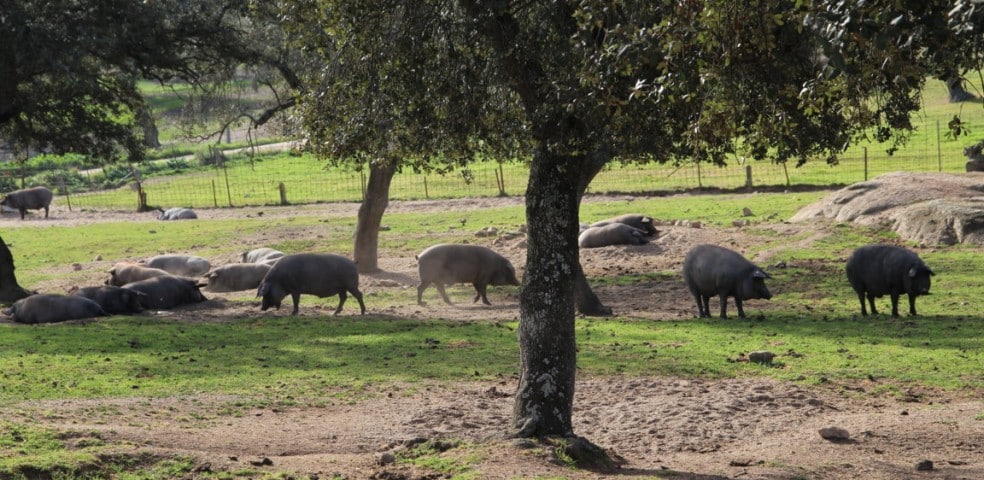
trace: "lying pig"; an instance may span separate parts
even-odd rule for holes
[[[213,292],[231,292],[257,289],[271,268],[270,264],[262,263],[235,263],[217,267],[206,273],[207,284],[206,289]]]
[[[643,231],[646,236],[652,236],[658,233],[655,227],[655,222],[653,218],[645,215],[637,214],[625,214],[619,216],[599,221],[591,224],[590,227],[598,227],[616,223],[625,224],[637,229]]]
[[[481,298],[484,304],[490,305],[486,292],[488,285],[520,285],[516,276],[515,269],[508,259],[484,246],[460,244],[439,244],[427,248],[417,256],[420,282],[417,288],[418,304],[423,305],[422,294],[429,285],[434,284],[445,303],[452,304],[445,291],[445,285],[460,283],[471,283],[477,291],[472,303]]]
[[[13,317],[14,322],[34,324],[39,323],[52,323],[85,318],[89,318],[109,315],[99,304],[92,300],[83,297],[53,294],[36,294],[16,301],[4,313]]]
[[[146,294],[129,289],[116,286],[98,286],[82,287],[72,293],[75,296],[87,298],[96,302],[109,314],[119,314],[123,315],[139,313],[144,310],[143,304],[141,300]]]
[[[197,214],[192,209],[176,207],[165,210],[158,208],[159,214],[157,219],[166,221],[171,220],[177,220],[198,219]]]
[[[726,318],[727,298],[734,297],[739,317],[746,318],[741,303],[749,299],[769,299],[773,296],[763,281],[771,276],[736,252],[719,246],[704,244],[692,248],[685,258],[683,266],[683,276],[689,290],[696,299],[700,317],[709,317],[709,300],[711,296],[720,295],[720,318]]]
[[[133,290],[145,294],[141,298],[142,306],[146,309],[165,310],[188,304],[202,302],[207,300],[200,291],[198,282],[189,278],[165,275],[125,284],[123,288]]]
[[[140,264],[149,267],[163,270],[173,275],[192,277],[192,278],[201,276],[206,273],[211,269],[211,265],[209,261],[203,257],[191,255],[171,254],[165,254],[156,256],[137,262]]]
[[[578,239],[578,246],[581,248],[596,248],[614,245],[620,245],[624,244],[633,245],[642,245],[649,242],[647,235],[644,231],[623,223],[608,223],[601,226],[591,226],[580,233]]]
[[[302,253],[283,256],[270,269],[257,291],[257,297],[262,297],[261,310],[265,311],[271,307],[280,308],[284,296],[291,295],[293,302],[292,316],[297,314],[301,294],[315,295],[322,298],[335,295],[339,295],[339,302],[334,314],[341,312],[349,292],[359,301],[362,315],[366,312],[362,294],[359,288],[359,276],[355,262],[339,255],[326,254]]]
[[[111,276],[104,284],[114,286],[122,286],[129,283],[159,276],[167,276],[171,275],[167,271],[134,263],[124,262],[118,262],[108,272]]]
[[[285,255],[284,252],[266,247],[259,248],[243,252],[240,257],[242,263],[266,263],[271,265]]]

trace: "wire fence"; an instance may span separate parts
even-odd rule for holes
[[[51,175],[48,186],[56,192],[56,201],[71,208],[137,210],[155,207],[209,208],[362,201],[367,183],[367,173],[341,168],[325,168],[324,163],[309,157],[281,155],[274,158],[223,163],[207,171],[141,179],[138,172],[116,188],[80,192]],[[588,193],[613,193],[646,194],[702,189],[747,190],[770,187],[821,186],[840,186],[867,180],[884,173],[896,171],[929,172],[963,172],[968,158],[958,153],[943,154],[938,145],[908,147],[904,152],[890,156],[881,150],[858,149],[858,154],[843,156],[835,166],[815,160],[802,166],[736,160],[726,167],[695,163],[675,164],[625,164],[614,162],[598,174],[588,188]],[[404,171],[396,174],[390,187],[390,199],[401,200],[524,195],[530,171],[524,162],[476,162],[465,172],[454,172],[443,175]],[[98,172],[89,171],[84,175],[97,176]]]

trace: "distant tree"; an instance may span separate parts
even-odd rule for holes
[[[242,0],[212,2],[177,0],[115,0],[97,1],[61,0],[41,2],[30,0],[3,0],[0,4],[0,137],[23,148],[82,153],[105,159],[126,155],[133,160],[142,159],[145,140],[151,143],[157,139],[146,138],[147,108],[136,86],[136,78],[154,79],[163,83],[180,81],[198,84],[216,71],[227,71],[252,58],[253,53],[242,40],[252,26],[244,19],[250,3]]]
[[[580,200],[593,177],[611,161],[692,161],[722,164],[736,152],[756,159],[836,162],[837,154],[854,140],[868,135],[894,142],[904,141],[925,78],[934,72],[924,47],[935,31],[959,31],[952,44],[969,45],[984,23],[971,2],[928,1],[936,13],[948,6],[967,18],[933,24],[920,17],[926,10],[887,1],[744,2],[689,0],[673,2],[584,0],[567,2],[486,2],[475,0],[410,2],[395,0],[285,0],[283,23],[296,34],[297,46],[323,54],[325,65],[302,100],[302,114],[312,147],[327,158],[400,168],[431,169],[463,168],[479,154],[508,159],[518,155],[530,158],[530,177],[525,199],[528,234],[526,266],[520,293],[520,372],[511,430],[515,435],[572,437],[579,446],[572,427],[576,357],[574,326],[579,257],[577,239]],[[954,49],[946,60],[967,69],[980,60],[967,49]],[[582,459],[598,452],[589,447],[575,454]]]

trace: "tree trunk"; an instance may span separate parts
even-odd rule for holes
[[[136,119],[144,134],[143,139],[143,143],[145,147],[156,149],[161,147],[161,144],[159,140],[159,132],[153,117],[150,112],[145,106],[137,107],[136,115]]]
[[[526,197],[526,217],[528,226],[527,257],[520,295],[520,322],[518,330],[521,367],[513,414],[517,436],[529,437],[558,436],[573,436],[572,415],[576,362],[574,286],[579,265],[577,240],[578,222],[578,168],[570,168],[576,164],[572,159],[556,155],[543,148],[533,161]]]
[[[11,303],[22,298],[32,295],[34,292],[23,289],[17,282],[14,272],[15,269],[12,255],[5,242],[0,237],[0,302],[5,303]]]
[[[948,90],[950,103],[958,103],[976,99],[976,97],[964,88],[963,81],[959,76],[952,76],[945,80]]]
[[[359,209],[358,214],[354,246],[354,260],[360,273],[370,273],[379,271],[378,264],[378,240],[382,217],[388,205],[388,198],[390,186],[399,164],[399,160],[389,159],[370,163],[370,171],[364,199]]]

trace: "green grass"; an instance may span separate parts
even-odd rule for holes
[[[645,212],[664,220],[685,219],[726,226],[747,206],[754,212],[750,229],[764,240],[754,251],[769,249],[790,268],[771,269],[774,300],[746,306],[751,319],[703,319],[670,317],[654,321],[626,317],[577,319],[578,376],[673,377],[720,379],[764,377],[810,385],[863,385],[869,395],[902,395],[917,386],[978,395],[984,391],[984,323],[980,322],[984,285],[978,280],[984,265],[980,247],[960,246],[919,250],[923,259],[936,270],[932,295],[918,299],[919,317],[860,316],[857,300],[844,279],[843,264],[850,251],[859,244],[895,238],[881,231],[841,224],[806,246],[805,238],[787,238],[777,226],[799,208],[822,197],[824,191],[641,198],[614,201],[588,198],[581,217],[588,221],[627,211]],[[84,324],[28,325],[0,324],[0,404],[16,415],[21,401],[32,400],[179,396],[206,393],[229,397],[200,411],[205,416],[237,415],[250,405],[326,406],[355,402],[389,385],[417,386],[438,383],[500,380],[518,375],[517,321],[466,321],[440,318],[413,320],[374,313],[415,302],[415,289],[385,289],[366,297],[368,316],[260,315],[209,322],[172,322],[150,317],[111,317]],[[165,251],[191,251],[209,257],[231,256],[243,249],[240,238],[295,231],[295,239],[270,246],[287,250],[351,252],[354,219],[316,214],[291,217],[184,222],[109,223],[68,228],[18,224],[2,233],[16,260],[18,278],[25,287],[61,275],[82,275],[66,266],[78,262],[84,271],[102,267],[117,258],[137,258]],[[524,222],[522,207],[385,215],[380,247],[382,256],[408,256],[437,241],[475,241],[472,232],[487,224],[509,231]],[[86,448],[68,447],[61,433],[37,429],[25,421],[0,428],[0,462],[0,477],[21,471],[23,465],[43,466],[49,471],[77,472],[62,478],[94,478],[82,474],[101,447],[98,436],[85,440]],[[605,286],[683,282],[676,271],[636,271],[591,280]],[[470,478],[469,461],[424,452],[407,461],[463,478]],[[119,469],[146,473],[134,478],[166,478],[186,467],[153,460]],[[765,349],[778,354],[771,366],[744,361],[747,353]],[[459,285],[448,292],[455,298],[471,297],[470,289]],[[301,300],[306,305],[332,303],[311,298]],[[234,302],[256,302],[248,292]],[[517,287],[496,287],[515,297]],[[879,309],[888,312],[887,299],[879,300]]]

